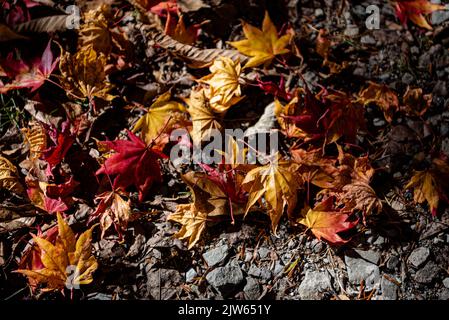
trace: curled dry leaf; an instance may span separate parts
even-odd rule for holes
[[[37,121],[30,121],[29,128],[24,128],[21,130],[24,135],[25,139],[24,139],[28,145],[29,149],[29,160],[33,161],[41,157],[43,153],[47,148],[47,137],[45,128]]]
[[[157,98],[155,102],[148,108],[146,114],[139,119],[133,128],[132,132],[140,132],[142,138],[147,144],[152,143],[162,147],[169,141],[169,136],[172,129],[179,126],[184,122],[185,124],[185,110],[186,110],[182,104],[176,101],[171,100],[171,96],[168,91]]]
[[[305,225],[319,240],[324,239],[333,244],[343,244],[349,241],[344,239],[337,233],[352,229],[357,225],[358,221],[347,221],[350,217],[351,211],[342,209],[338,209],[334,207],[334,200],[332,196],[317,205],[312,209],[310,208],[302,219],[298,221],[301,224]]]
[[[271,161],[266,165],[255,168],[249,171],[242,183],[244,190],[249,193],[245,214],[247,214],[256,202],[262,203],[262,196],[265,201],[271,221],[272,232],[276,232],[277,227],[285,208],[288,207],[287,213],[290,216],[296,206],[297,200],[297,190],[302,187],[303,183],[302,178],[296,172],[298,168],[297,164],[287,161],[281,160],[280,156],[278,153],[275,159]]]
[[[423,90],[420,88],[416,88],[412,89],[408,87],[406,92],[405,92],[402,100],[404,105],[401,109],[403,109],[407,115],[416,116],[423,116],[430,107],[432,102],[432,94],[423,94]]]
[[[382,84],[378,84],[373,82],[369,82],[369,86],[361,91],[358,97],[365,106],[372,103],[378,106],[383,112],[386,120],[390,123],[392,122],[394,113],[399,110],[399,100],[395,92],[391,90],[388,86]]]
[[[62,85],[70,95],[80,99],[88,98],[90,101],[95,97],[109,101],[115,97],[109,94],[111,88],[111,84],[107,82],[105,73],[106,61],[106,56],[102,53],[97,53],[91,45],[90,46],[84,47],[73,55],[68,52],[64,52],[61,57],[60,64],[60,68],[62,76]]]
[[[292,35],[289,33],[279,37],[275,26],[271,20],[267,12],[266,11],[262,25],[262,29],[259,29],[243,21],[243,29],[246,39],[234,42],[230,42],[230,44],[242,53],[250,57],[250,60],[245,64],[245,68],[255,67],[264,64],[268,65],[276,57],[274,56],[285,54],[291,52],[287,47],[291,39]]]
[[[0,189],[6,189],[12,192],[20,195],[24,194],[24,190],[22,185],[19,180],[17,168],[7,159],[0,155]]]
[[[127,227],[131,215],[130,200],[126,201],[123,197],[124,193],[119,190],[105,192],[97,196],[94,200],[99,201],[96,211],[91,216],[89,220],[91,221],[98,218],[100,219],[100,226],[102,231],[101,236],[103,238],[106,232],[113,226],[122,240],[123,234]]]
[[[43,291],[51,291],[62,290],[66,287],[73,287],[84,284],[90,284],[93,280],[93,274],[99,265],[91,252],[92,228],[83,233],[76,239],[75,235],[69,226],[58,212],[58,235],[54,243],[40,237],[33,235],[34,240],[38,247],[42,264],[42,268],[32,269],[19,269],[15,271],[21,273],[40,284],[44,285]]]

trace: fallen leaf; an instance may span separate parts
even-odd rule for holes
[[[147,113],[139,119],[133,128],[132,132],[140,132],[142,138],[147,144],[152,143],[162,147],[168,142],[170,133],[173,128],[183,122],[184,113],[186,109],[184,107],[181,103],[171,100],[171,96],[168,91],[157,98],[155,102],[147,109]],[[159,141],[154,141],[156,139]]]
[[[292,34],[286,34],[280,37],[279,37],[275,26],[272,22],[267,12],[265,12],[265,16],[263,22],[261,30],[243,21],[243,29],[246,39],[229,43],[243,54],[251,57],[249,61],[245,64],[245,68],[255,67],[263,64],[267,65],[276,57],[274,56],[285,54],[290,52],[290,50],[286,48],[291,40]]]
[[[82,234],[76,239],[75,235],[71,229],[58,212],[58,236],[54,244],[43,238],[33,235],[32,236],[40,251],[40,257],[42,262],[43,268],[35,269],[19,269],[14,272],[21,273],[40,284],[46,285],[42,291],[54,291],[58,290],[62,291],[67,286],[72,288],[77,285],[88,284],[93,281],[93,274],[99,265],[91,252],[92,228]]]
[[[7,159],[1,156],[0,157],[0,189],[6,189],[10,191],[19,195],[23,194],[24,190],[22,185],[19,180],[17,168]]]
[[[270,162],[266,165],[255,168],[248,172],[242,184],[245,191],[249,193],[245,214],[247,214],[256,202],[261,202],[262,196],[265,200],[271,221],[271,226],[274,233],[276,233],[277,226],[286,206],[288,207],[287,213],[290,216],[296,206],[297,198],[297,190],[301,188],[303,183],[301,177],[296,174],[297,165],[288,161],[281,160],[279,154],[277,154],[275,160]]]
[[[333,244],[343,244],[349,241],[344,239],[337,233],[349,230],[355,227],[358,221],[348,221],[351,211],[339,210],[334,207],[334,199],[330,197],[320,203],[313,208],[308,210],[304,217],[297,222],[306,226],[319,240],[324,239]]]
[[[400,109],[404,110],[407,115],[414,116],[423,116],[430,107],[432,103],[432,94],[424,94],[421,88],[412,89],[408,87],[402,99],[404,106]]]
[[[108,191],[96,196],[95,201],[99,201],[97,208],[94,213],[90,216],[89,221],[99,218],[100,220],[100,226],[102,231],[101,238],[104,238],[105,234],[113,225],[121,240],[123,238],[123,234],[126,230],[131,214],[130,201],[125,201],[123,198],[124,193],[118,189],[113,191]]]
[[[399,100],[395,92],[393,91],[387,86],[383,84],[378,84],[373,82],[369,82],[369,86],[361,91],[359,95],[359,98],[364,105],[368,105],[372,103],[376,105],[383,111],[385,119],[390,123],[392,122],[394,113],[399,110]]]
[[[139,138],[130,131],[127,132],[130,140],[103,141],[102,144],[106,145],[109,149],[117,151],[105,161],[100,169],[96,173],[97,175],[102,174],[110,175],[115,177],[113,181],[113,189],[121,188],[125,189],[133,184],[138,189],[139,195],[139,201],[143,200],[154,182],[162,182],[162,176],[159,164],[157,159],[164,158],[168,158],[162,152],[151,145],[147,145]]]

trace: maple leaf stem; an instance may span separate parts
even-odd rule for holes
[[[170,121],[172,118],[172,116],[170,116],[167,120],[163,128],[162,129],[154,139],[147,145],[146,150],[148,150],[152,148],[156,141],[164,132],[170,122]]]

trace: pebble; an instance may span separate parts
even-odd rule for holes
[[[331,279],[328,273],[324,271],[307,271],[304,278],[298,288],[298,293],[301,300],[317,300],[322,298],[324,292],[332,290]]]
[[[271,250],[267,249],[269,248],[262,247],[258,249],[258,252],[260,259],[266,259],[268,256]]]
[[[315,16],[318,18],[324,15],[324,11],[322,9],[318,8],[315,10]]]
[[[362,36],[360,40],[362,44],[373,45],[377,44],[376,43],[376,41],[372,36],[368,35],[364,35],[366,36]]]
[[[228,297],[238,291],[240,286],[243,284],[244,278],[243,274],[239,266],[235,262],[231,262],[223,267],[219,267],[213,270],[206,275],[206,279],[215,289],[221,293],[223,297]]]
[[[419,283],[424,284],[430,284],[438,274],[439,270],[439,269],[438,265],[434,262],[433,261],[429,261],[423,268],[417,271],[414,277],[414,280]]]
[[[186,272],[186,282],[192,282],[197,275],[197,273],[195,269],[191,268]]]
[[[248,272],[248,274],[254,277],[262,279],[267,281],[271,279],[272,277],[271,271],[268,270],[264,268],[260,268],[253,264],[250,268]]]
[[[409,73],[404,73],[404,75],[402,77],[402,82],[408,85],[410,85],[413,81],[414,83],[414,79],[415,79],[413,75]]]
[[[428,248],[424,247],[420,247],[413,250],[413,251],[408,258],[407,262],[414,267],[417,268],[424,264],[428,258],[430,254],[430,250]]]
[[[377,265],[379,262],[381,255],[379,251],[371,250],[364,250],[356,249],[354,250],[362,259],[372,263],[373,264]]]
[[[368,262],[363,259],[345,256],[345,261],[347,268],[349,282],[355,285],[360,285],[361,281],[364,281],[367,290],[371,290],[379,285],[380,279],[380,274],[379,267],[372,263]]]
[[[431,22],[433,25],[437,25],[441,24],[447,20],[449,20],[449,12],[446,10],[436,10],[438,11],[434,11],[431,16]],[[441,4],[441,0],[432,0],[431,3],[440,4]]]
[[[381,280],[382,300],[397,300],[397,293],[398,289],[397,285],[384,277],[383,276]]]
[[[449,288],[449,277],[446,277],[443,281],[443,285],[447,288]]]
[[[256,300],[260,297],[261,293],[261,290],[260,285],[256,279],[249,277],[247,280],[246,285],[245,285],[243,290],[245,298],[245,299],[250,300]]]
[[[225,244],[217,247],[213,249],[209,250],[203,254],[203,257],[209,267],[213,267],[218,264],[224,261],[227,257],[229,253],[229,249],[228,245]]]
[[[392,256],[387,260],[386,264],[387,268],[392,271],[399,265],[399,258],[396,256]]]

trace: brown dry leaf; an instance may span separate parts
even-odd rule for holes
[[[194,144],[199,145],[204,141],[208,141],[216,132],[222,130],[221,120],[221,116],[213,111],[210,105],[210,101],[207,97],[204,88],[199,90],[192,90],[191,93],[190,98],[185,100],[188,106],[187,112],[188,110],[193,124],[193,128],[191,134]]]
[[[402,101],[403,100],[404,107],[401,107],[407,115],[412,116],[420,116],[424,115],[431,105],[432,101],[432,94],[423,94],[422,88],[411,89],[409,86],[404,94]]]
[[[120,191],[108,191],[96,196],[95,201],[99,201],[96,211],[92,215],[90,220],[100,217],[101,237],[103,239],[105,234],[112,225],[122,239],[123,234],[126,230],[131,214],[130,201],[125,201],[122,196],[126,194]]]
[[[73,55],[68,52],[61,53],[60,65],[60,69],[62,77],[62,85],[68,92],[70,94],[80,99],[87,98],[91,101],[95,97],[109,101],[115,97],[109,94],[111,88],[111,84],[107,82],[105,73],[106,61],[106,56],[102,53],[97,53],[91,45],[82,48]]]
[[[329,57],[331,48],[334,44],[330,39],[327,33],[327,29],[320,29],[316,41],[316,46],[315,50],[323,59],[322,65],[328,67],[331,74],[337,74],[339,73],[348,66],[348,62],[344,61],[340,64],[330,60]]]
[[[346,208],[349,208],[353,210],[360,210],[366,216],[375,213],[381,212],[382,208],[382,203],[373,188],[367,183],[363,181],[356,181],[343,187],[343,193],[340,197],[340,201],[344,203]]]
[[[170,131],[176,126],[183,122],[185,122],[184,115],[186,109],[181,103],[171,100],[170,92],[166,92],[157,98],[155,102],[149,107],[146,114],[139,119],[133,128],[133,133],[141,131],[141,137],[147,144],[154,143],[158,145],[164,145],[168,142]],[[152,141],[157,138],[160,141]]]
[[[20,195],[24,193],[24,189],[22,185],[19,180],[17,168],[7,159],[1,156],[0,157],[0,189],[6,189],[12,192]]]
[[[33,161],[39,158],[42,154],[47,148],[47,137],[45,128],[39,122],[35,121],[29,121],[29,128],[25,128],[21,129],[21,130],[25,137],[25,140],[29,147],[29,160]]]
[[[187,248],[191,249],[199,240],[207,222],[215,217],[226,214],[229,210],[227,197],[223,191],[215,184],[210,180],[206,178],[204,173],[194,172],[189,172],[182,176],[183,181],[187,184],[192,193],[194,203],[178,205],[176,211],[167,218],[167,219],[180,223],[182,227],[175,237],[182,239],[188,239],[189,244]]]
[[[75,235],[71,229],[58,212],[57,216],[58,220],[58,236],[54,244],[43,238],[33,235],[34,240],[40,250],[40,257],[42,261],[43,267],[39,269],[21,269],[14,271],[25,275],[40,284],[46,285],[42,291],[51,291],[62,290],[66,287],[73,287],[77,285],[88,284],[93,281],[92,275],[99,265],[91,252],[92,228],[82,234],[76,239]]]
[[[267,12],[265,12],[264,21],[263,19],[262,29],[259,29],[243,21],[243,31],[247,39],[228,43],[238,49],[242,53],[252,58],[245,64],[244,68],[255,67],[263,64],[267,65],[274,59],[276,55],[282,55],[290,52],[290,50],[286,48],[291,40],[292,34],[288,33],[278,38],[278,33]]]
[[[239,81],[241,73],[241,66],[238,60],[234,62],[232,59],[225,57],[220,57],[215,60],[213,64],[210,68],[211,74],[204,77],[199,80],[200,82],[208,84],[211,89],[209,95],[211,103],[211,107],[214,111],[219,113],[226,112],[229,107],[242,100],[240,83]]]
[[[392,122],[394,113],[399,110],[399,100],[395,92],[391,90],[388,86],[382,84],[378,84],[373,82],[369,82],[369,86],[360,92],[359,97],[360,100],[365,106],[372,103],[375,104],[383,111],[385,119],[390,123]]]
[[[447,199],[447,190],[449,190],[449,166],[446,159],[440,158],[433,159],[431,167],[424,171],[416,171],[408,183],[405,188],[414,188],[414,201],[417,203],[422,203],[426,201],[428,204],[432,215],[436,216],[440,198]]]
[[[242,183],[243,187],[249,194],[248,200],[245,212],[246,215],[256,202],[261,202],[262,197],[265,199],[271,221],[271,226],[274,233],[276,233],[276,229],[280,219],[286,206],[288,207],[287,213],[290,216],[296,206],[297,198],[297,190],[302,187],[303,182],[301,176],[297,174],[298,165],[288,161],[281,160],[280,156],[278,153],[275,159],[266,165],[255,168],[249,171]]]

